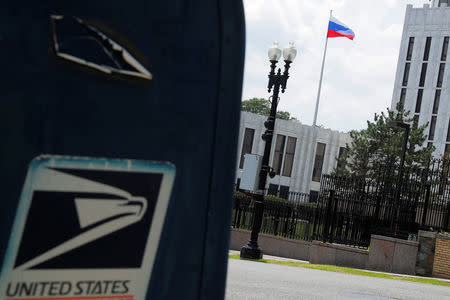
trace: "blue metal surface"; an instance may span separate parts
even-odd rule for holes
[[[231,194],[234,170],[241,95],[244,52],[244,19],[241,1],[176,0],[158,1],[53,1],[41,3],[34,1],[0,2],[0,64],[1,68],[0,111],[0,184],[2,192],[0,203],[0,256],[2,263],[28,165],[33,158],[42,153],[151,160],[172,162],[178,168],[164,230],[146,299],[221,299],[224,293],[231,210]],[[75,67],[56,58],[52,50],[49,18],[51,14],[62,14],[102,22],[132,42],[149,64],[154,77],[150,85],[123,81]]]

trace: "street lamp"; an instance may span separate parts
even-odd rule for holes
[[[268,90],[269,94],[273,89],[270,114],[268,118],[264,123],[266,129],[262,137],[265,142],[264,152],[261,169],[259,175],[259,183],[258,187],[259,191],[255,196],[253,226],[249,243],[241,248],[240,257],[248,259],[261,259],[263,253],[257,242],[259,232],[261,227],[264,207],[264,192],[266,184],[267,176],[271,171],[272,168],[269,165],[269,161],[277,109],[279,98],[280,86],[282,94],[284,93],[289,75],[288,71],[297,54],[297,50],[294,46],[292,42],[283,50],[283,55],[285,64],[283,75],[280,68],[275,74],[276,65],[281,56],[282,52],[276,41],[268,52],[268,56],[270,63],[270,72],[268,76],[269,80],[268,85]]]
[[[410,130],[410,125],[406,123],[399,121],[389,121],[387,125],[393,128],[400,128],[405,130],[404,141],[402,151],[401,159],[399,169],[399,174],[397,182],[397,188],[395,200],[396,210],[396,220],[398,217],[398,207],[400,203],[400,198],[402,185],[403,173],[405,157],[406,156],[407,144],[409,138]],[[394,215],[391,220],[391,228],[393,228],[394,219]]]

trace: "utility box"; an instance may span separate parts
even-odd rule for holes
[[[244,159],[244,164],[243,169],[240,186],[240,189],[247,190],[255,193],[258,189],[259,181],[259,174],[261,169],[262,161],[262,156],[255,154],[245,154]]]

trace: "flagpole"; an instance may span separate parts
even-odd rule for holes
[[[328,36],[328,25],[327,27],[327,33],[324,51],[323,56],[321,71],[319,83],[318,92],[316,101],[314,117],[313,122],[313,127],[317,126],[316,125],[318,110],[320,99],[322,83],[324,67],[325,63],[326,54],[327,50]],[[332,15],[332,10],[330,10],[330,20]]]
[[[322,63],[319,83],[317,96],[314,115],[313,122],[312,127],[313,125],[312,134],[310,156],[309,160],[311,165],[310,166],[307,180],[309,193],[311,189],[311,187],[312,176],[314,165],[314,160],[313,162],[315,152],[316,150],[317,132],[316,125],[317,121],[317,117],[320,99],[322,83],[323,75],[324,68],[328,41],[328,26],[327,24],[327,29],[326,40],[324,50]],[[330,18],[328,19],[331,19],[332,14],[332,10],[330,10]]]

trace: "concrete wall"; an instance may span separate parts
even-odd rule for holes
[[[323,264],[372,270],[404,274],[415,275],[415,271],[417,252],[419,243],[375,235],[371,237],[370,251],[348,246],[325,243],[318,241],[309,242],[294,240],[260,233],[258,242],[264,254],[309,261],[314,264]],[[230,249],[239,251],[242,247],[247,244],[250,238],[250,231],[237,229],[232,228],[231,231]],[[450,253],[450,237],[447,237],[446,244],[449,248],[444,248],[444,252]],[[446,267],[449,263],[448,257],[444,259]]]
[[[288,258],[303,260],[309,261],[310,249],[311,243],[303,241],[296,240],[280,237],[270,235],[260,234],[258,239],[258,243],[262,249],[264,254],[271,255]],[[250,231],[238,229],[233,228],[231,232],[230,247],[231,250],[240,250],[243,246],[247,244],[250,238]]]
[[[286,238],[263,234],[259,235],[258,243],[262,249],[264,254],[309,261],[316,264],[326,264],[358,268],[365,268],[368,255],[368,251],[353,247],[324,243],[317,241],[309,242],[294,240]],[[247,244],[250,238],[250,231],[232,228],[231,232],[230,249],[239,251],[241,247]]]
[[[310,251],[310,263],[315,264],[323,264],[365,269],[369,252],[369,251],[352,247],[340,245],[325,243],[317,241],[313,241]]]
[[[397,273],[415,275],[415,268],[419,242],[415,242],[398,239],[376,235],[372,235],[371,238],[369,256],[367,266],[368,269],[377,271]]]
[[[427,276],[431,276],[433,271],[434,256],[435,250],[436,234],[435,232],[423,231],[420,230],[418,235],[419,237],[419,245],[417,257],[416,262],[416,275]]]
[[[450,235],[436,234],[436,240],[435,253],[433,267],[433,276],[445,278],[450,279]]]

